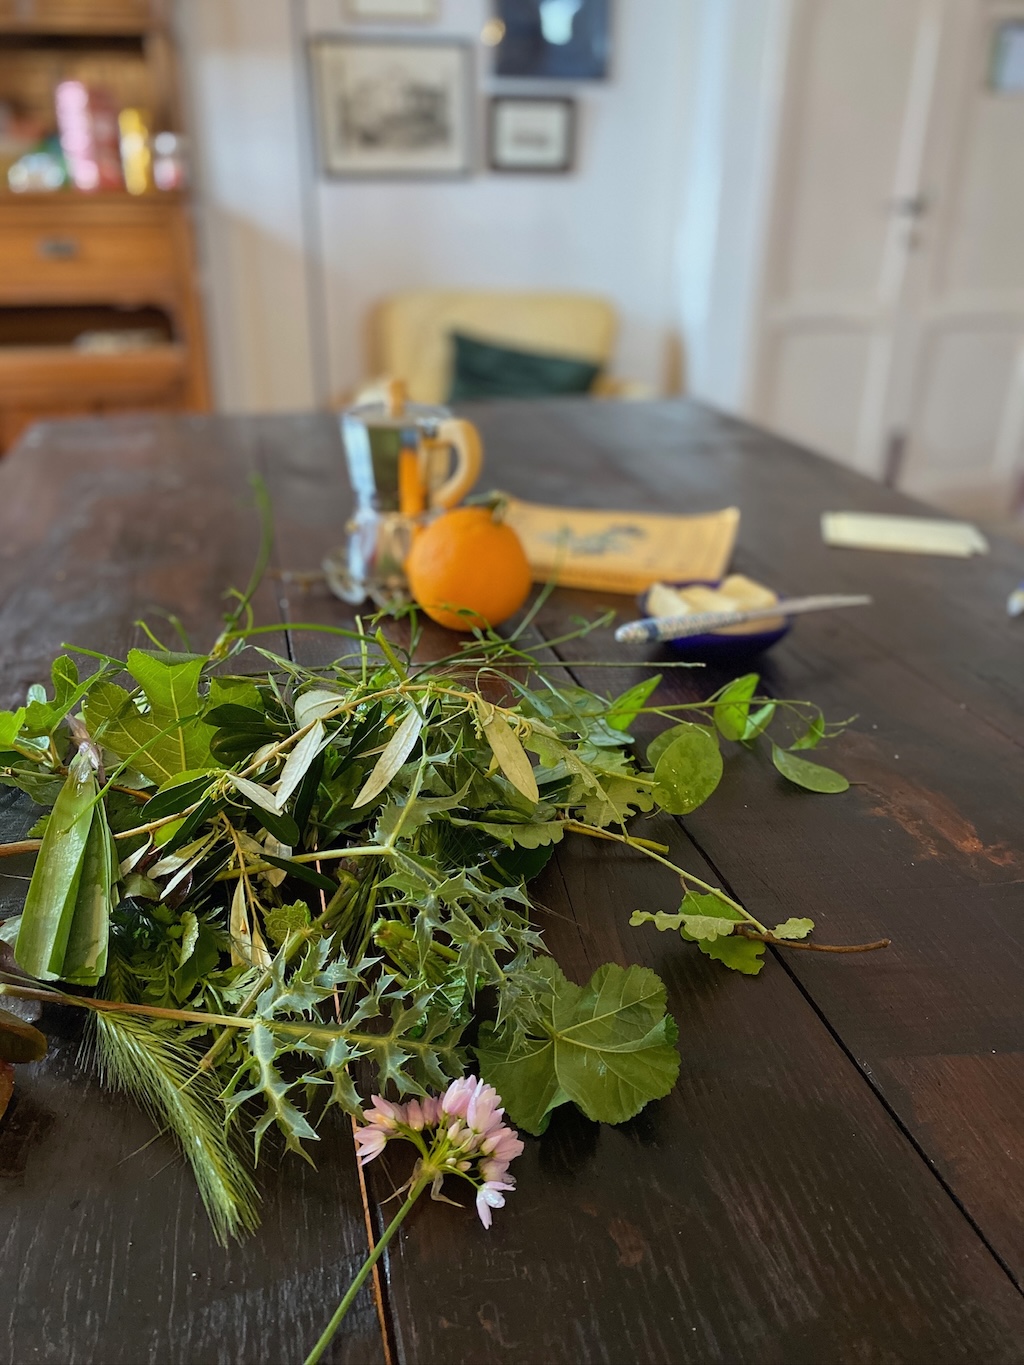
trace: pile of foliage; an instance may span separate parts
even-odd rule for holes
[[[845,779],[797,755],[827,734],[817,707],[756,697],[755,674],[688,708],[649,707],[657,677],[611,700],[570,684],[513,642],[479,634],[448,659],[421,665],[377,633],[345,632],[347,653],[326,668],[305,668],[253,645],[259,631],[239,626],[237,612],[210,654],[134,648],[124,660],[97,655],[86,678],[68,654],[53,663],[51,692],[33,686],[23,708],[0,714],[0,781],[20,788],[48,810],[31,833],[39,848],[23,914],[1,928],[18,966],[0,974],[0,992],[79,1005],[90,1010],[102,1075],[137,1098],[180,1141],[220,1238],[241,1234],[257,1222],[253,1164],[268,1129],[303,1154],[333,1105],[357,1115],[372,1091],[404,1098],[438,1091],[471,1068],[500,1092],[511,1120],[531,1133],[542,1132],[554,1107],[573,1102],[593,1120],[620,1123],[672,1088],[680,1065],[662,981],[646,968],[603,965],[586,984],[566,980],[531,921],[528,885],[568,834],[624,843],[675,870],[685,893],[675,914],[639,912],[733,969],[759,971],[765,943],[807,938],[812,921],[793,920],[770,931],[725,894],[668,861],[666,849],[628,832],[630,817],[657,809],[684,815],[710,797],[722,775],[721,743],[771,743],[776,768],[789,780],[822,792],[845,789]],[[40,1039],[0,1016],[0,1058],[25,1061]],[[670,723],[638,761],[629,730],[640,713],[662,715]],[[771,725],[784,734],[785,745],[763,737]],[[240,668],[258,652],[261,673]]]

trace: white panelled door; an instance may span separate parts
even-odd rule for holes
[[[770,236],[754,350],[749,408],[756,419],[869,474],[891,478],[920,495],[953,501],[966,489],[1009,487],[1024,467],[1024,89],[1016,89],[1013,41],[1024,41],[1024,0],[792,0],[776,167],[772,180]]]

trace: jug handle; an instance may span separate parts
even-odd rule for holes
[[[481,440],[477,429],[469,422],[463,419],[451,418],[440,422],[437,436],[428,443],[432,447],[452,447],[456,455],[456,465],[450,477],[432,494],[431,503],[433,507],[452,508],[475,485],[483,466],[483,453]]]

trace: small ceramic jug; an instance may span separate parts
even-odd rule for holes
[[[452,417],[446,408],[407,403],[402,382],[390,382],[383,402],[359,405],[342,413],[341,430],[348,471],[356,505],[346,529],[346,541],[340,552],[323,563],[330,587],[339,597],[354,604],[370,597],[380,605],[401,596],[405,583],[403,568],[417,517],[456,505],[475,484],[484,461],[479,433],[470,422]]]

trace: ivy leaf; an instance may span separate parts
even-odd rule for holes
[[[774,937],[786,940],[799,940],[804,939],[814,930],[814,922],[807,918],[792,918],[774,927],[771,931]]]
[[[484,734],[503,773],[516,789],[532,803],[538,803],[540,798],[536,780],[531,763],[522,744],[511,727],[500,714],[495,714],[483,724]]]
[[[645,704],[662,680],[662,675],[658,674],[635,685],[624,692],[612,702],[609,710],[604,719],[607,726],[616,731],[627,731]]]
[[[24,1064],[40,1060],[47,1053],[47,1040],[44,1034],[18,1016],[0,1007],[0,1062]]]
[[[773,763],[781,774],[796,785],[817,793],[832,794],[845,792],[849,787],[849,782],[844,776],[833,770],[797,757],[773,743],[772,748]]]
[[[368,804],[387,788],[414,748],[423,725],[423,718],[415,708],[411,708],[381,754],[353,803],[354,809]]]
[[[654,772],[654,800],[668,813],[680,815],[690,813],[705,802],[718,785],[723,773],[723,763],[716,737],[709,727],[693,724],[675,727],[673,740],[659,757]]]
[[[734,741],[742,740],[745,736],[749,711],[749,704],[760,681],[758,673],[751,673],[734,680],[721,691],[713,711],[714,723],[724,738]]]

